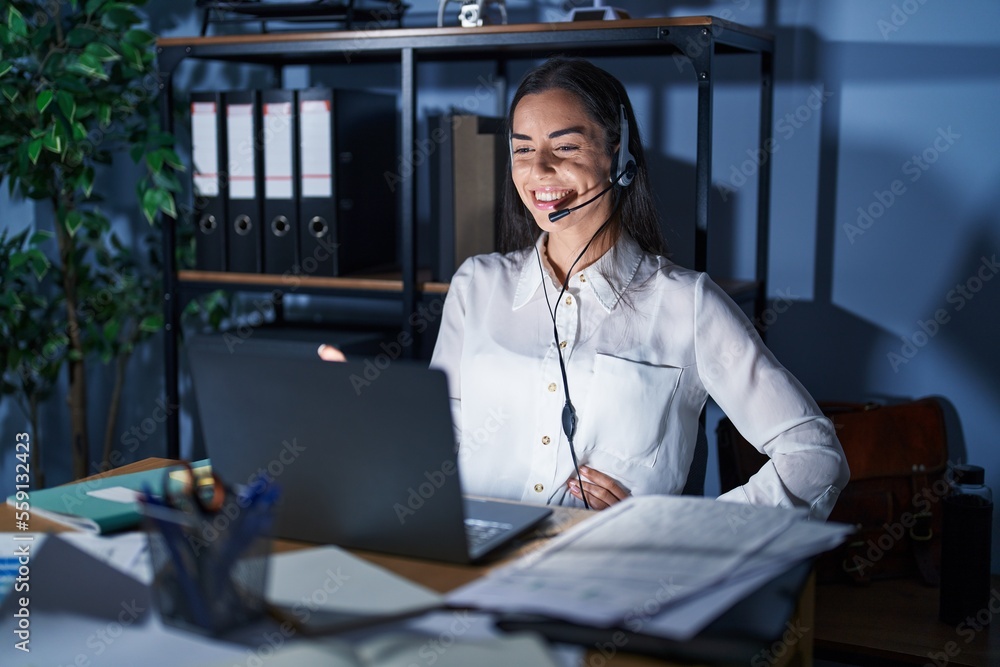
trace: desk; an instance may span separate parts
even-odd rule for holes
[[[926,586],[913,579],[895,579],[859,586],[847,584],[824,584],[816,587],[816,617],[815,649],[820,657],[860,664],[877,664],[906,663],[986,667],[1000,665],[1000,618],[979,632],[970,627],[957,629],[938,621],[938,588]],[[992,591],[1000,591],[1000,577],[994,575]]]
[[[367,552],[355,551],[355,554],[373,563],[439,592],[447,592],[480,577],[491,567],[503,562],[479,566],[462,566]],[[774,651],[774,660],[764,659],[766,664],[780,667],[786,665],[811,665],[813,641],[813,587],[811,578],[799,599],[797,615],[791,622],[804,630],[804,635],[797,635],[794,642],[785,644],[775,637],[775,644],[761,649]],[[635,655],[618,653],[609,659],[592,648],[583,663],[588,666],[637,667],[670,665],[666,661]],[[555,507],[555,513],[537,530],[544,535],[563,530],[586,516],[586,511]],[[105,474],[114,475],[157,469],[171,465],[173,460],[152,458],[127,465]],[[43,532],[61,532],[64,527],[34,515],[31,520],[31,530]],[[3,504],[0,508],[0,531],[11,531],[14,525],[14,511],[9,505]],[[519,548],[504,558],[515,557],[520,553],[537,547],[540,542],[529,535]],[[306,545],[285,540],[275,540],[274,551],[281,551],[300,548]]]

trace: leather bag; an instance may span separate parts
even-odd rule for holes
[[[820,582],[850,581],[860,583],[891,577],[917,577],[929,585],[937,585],[939,578],[942,501],[949,489],[947,478],[947,441],[943,409],[936,399],[925,398],[897,404],[820,403],[821,410],[833,421],[851,471],[849,484],[842,492],[828,520],[855,525],[856,533],[838,548],[823,555],[817,562],[817,577]],[[717,428],[721,488],[723,492],[746,482],[768,459],[744,439],[726,417]]]

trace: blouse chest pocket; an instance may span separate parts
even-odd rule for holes
[[[588,448],[613,454],[625,463],[650,467],[655,464],[660,447],[667,433],[669,411],[680,381],[682,369],[677,367],[651,365],[598,353],[595,360],[593,378],[585,409],[579,416],[581,443]]]

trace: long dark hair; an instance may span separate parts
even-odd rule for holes
[[[611,156],[621,137],[619,104],[624,105],[629,126],[629,149],[636,161],[637,173],[630,186],[614,188],[609,195],[613,197],[613,207],[618,213],[599,234],[612,234],[611,239],[616,241],[623,230],[627,231],[646,252],[662,255],[668,254],[650,189],[644,153],[633,109],[624,87],[615,77],[586,60],[553,57],[527,74],[516,91],[510,106],[506,121],[507,137],[511,134],[514,111],[523,96],[558,89],[574,94],[583,105],[591,119],[604,129],[607,155]],[[527,248],[534,244],[540,232],[520,198],[512,179],[507,177],[504,184],[500,225],[500,251],[507,252]]]

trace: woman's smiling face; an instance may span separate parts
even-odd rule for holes
[[[612,212],[611,198],[605,197],[555,223],[549,222],[548,213],[581,204],[608,187],[612,159],[606,148],[605,131],[590,116],[581,102],[573,93],[560,89],[552,89],[539,93],[526,95],[518,103],[513,115],[511,140],[512,146],[512,178],[523,202],[541,229],[553,233],[569,229],[589,235],[602,225]]]

